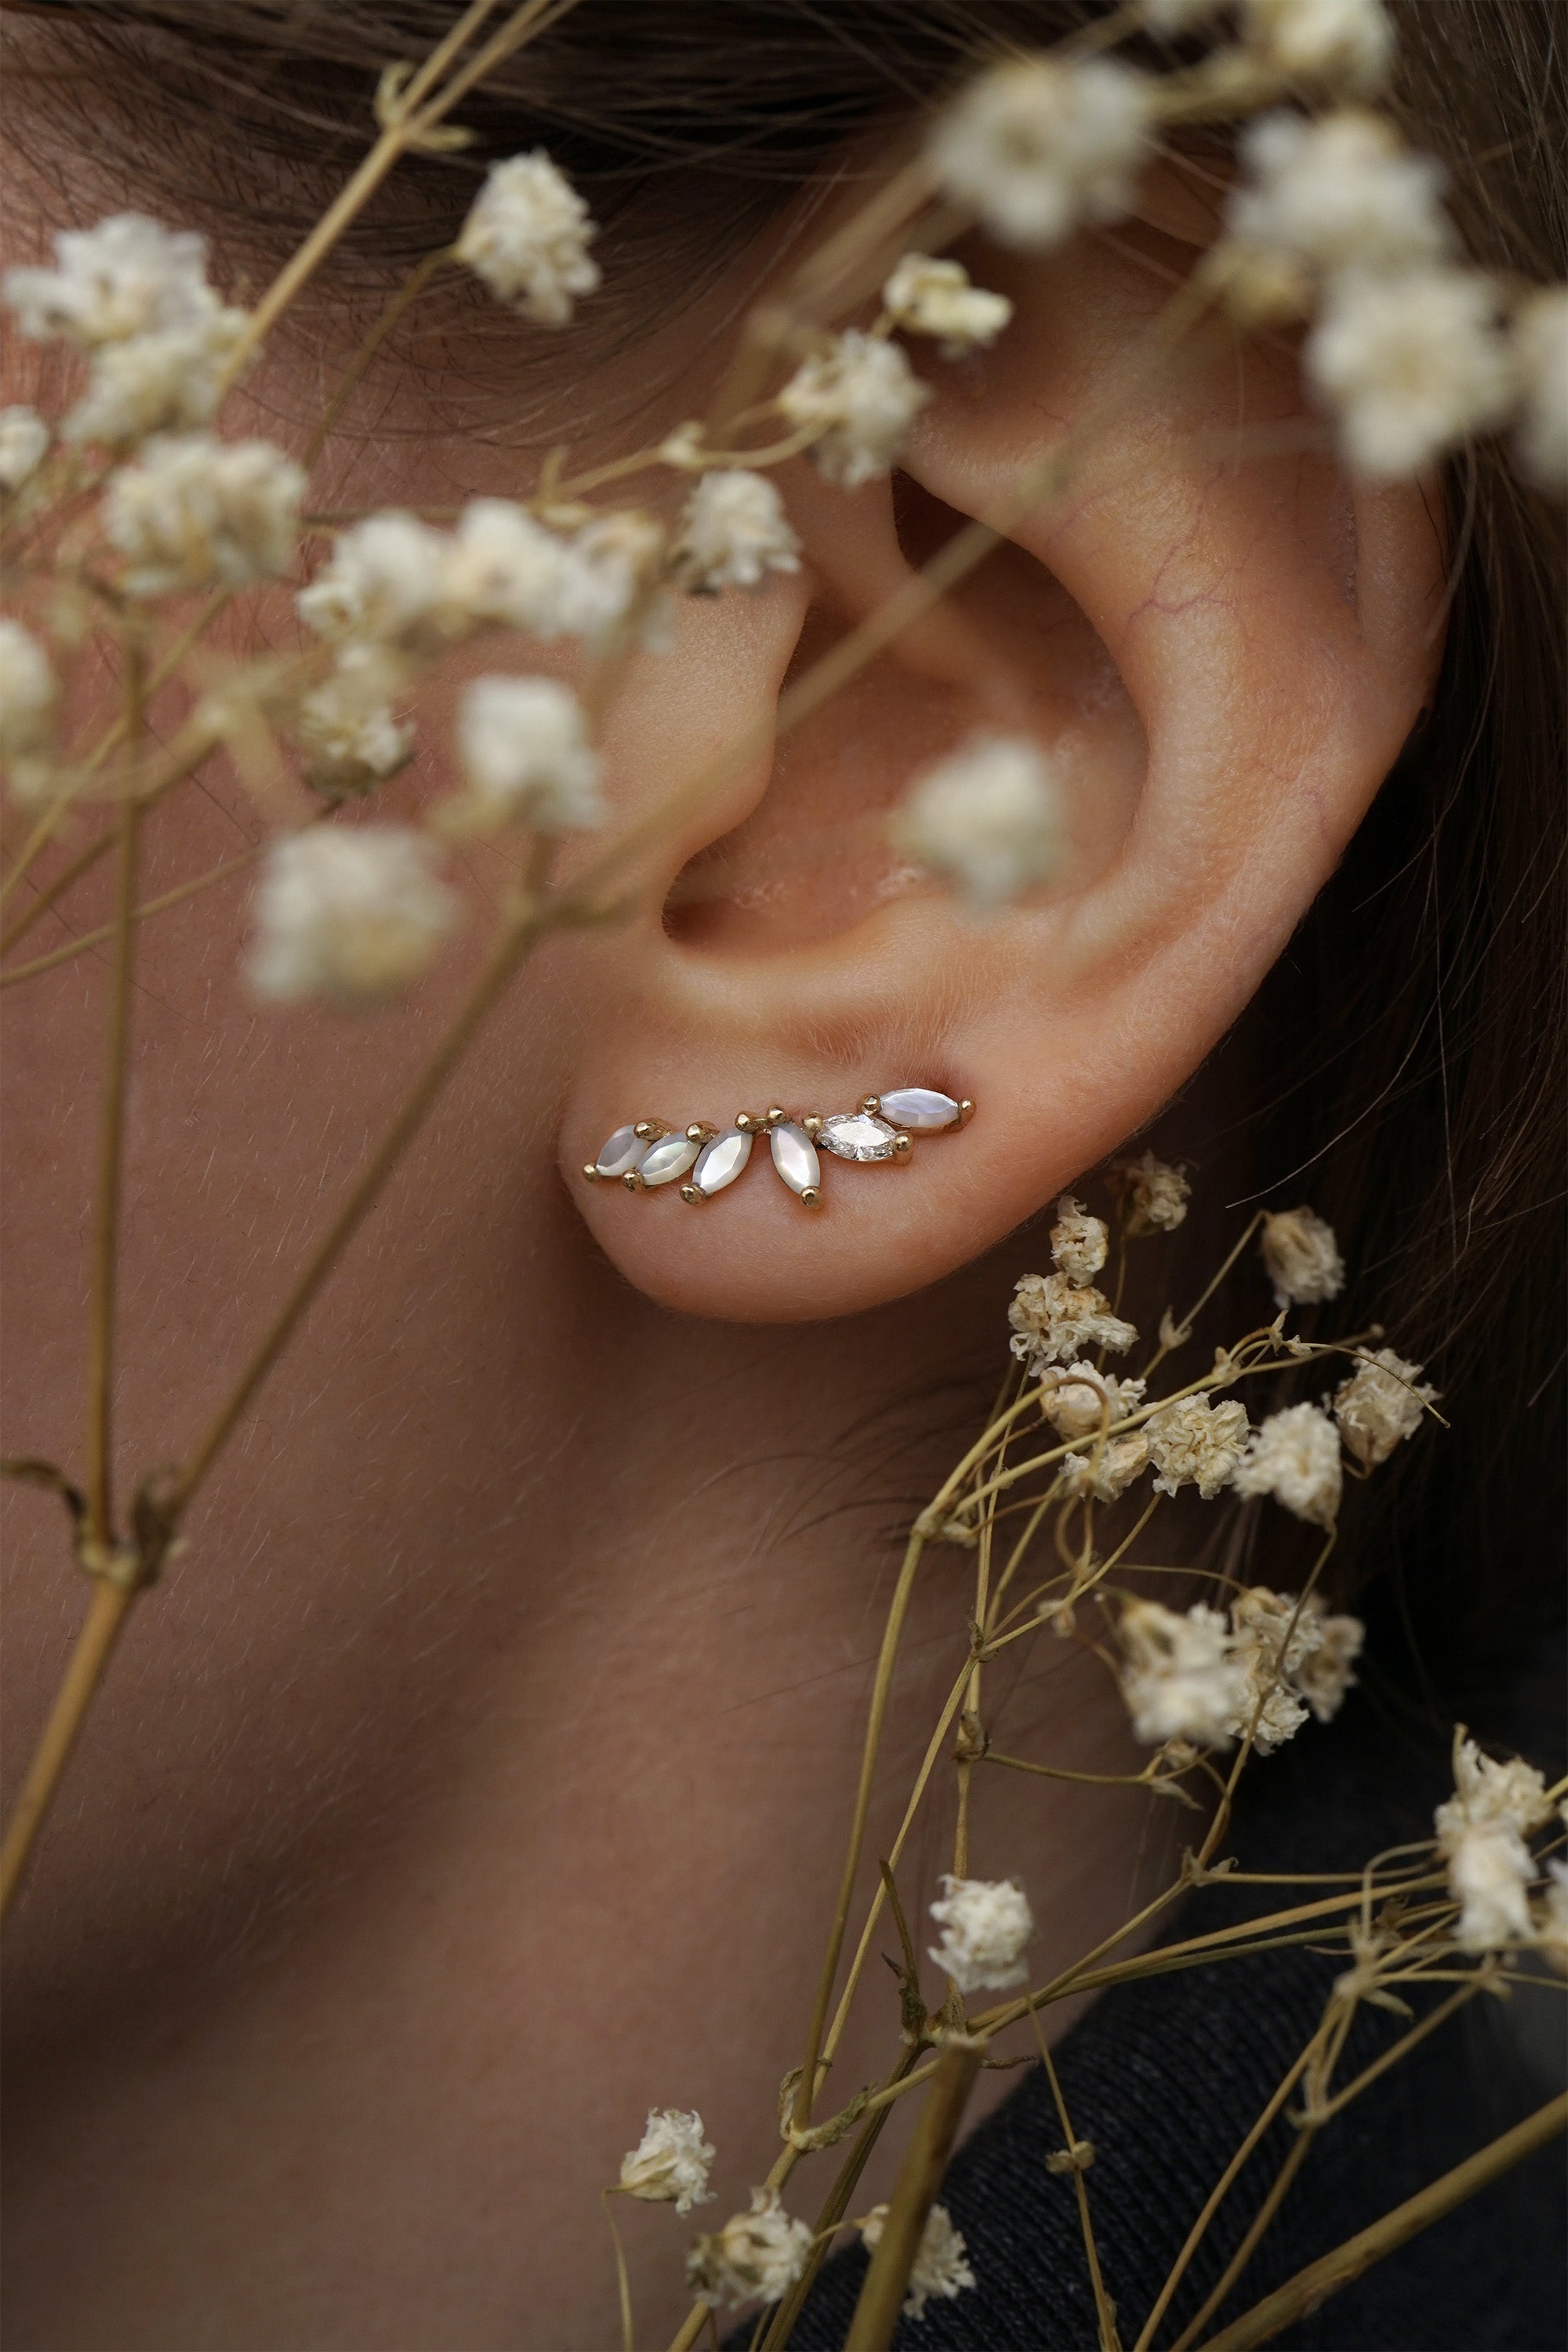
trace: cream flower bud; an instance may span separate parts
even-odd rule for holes
[[[402,680],[398,665],[381,646],[350,644],[344,648],[331,675],[300,699],[292,731],[305,754],[305,781],[331,800],[363,793],[396,772],[406,761],[413,747],[413,729],[396,719],[391,700]]]
[[[992,343],[1008,324],[1015,308],[1008,298],[974,287],[962,263],[910,252],[902,257],[882,288],[882,301],[895,324],[906,331],[939,338],[944,357],[952,358]]]
[[[684,2215],[696,2204],[710,2200],[706,2185],[716,2148],[704,2139],[702,2119],[697,2111],[649,2110],[646,2128],[637,2147],[623,2158],[618,2185],[626,2192],[644,2201],[674,2201],[677,2212]]]
[[[153,596],[219,583],[233,587],[287,570],[295,554],[305,478],[302,469],[271,445],[257,440],[226,445],[200,434],[151,441],[136,460],[112,475],[102,504],[106,535],[128,560],[123,586],[132,596]]]
[[[1012,1329],[1011,1352],[1026,1364],[1032,1377],[1039,1378],[1052,1364],[1074,1360],[1090,1348],[1123,1353],[1138,1338],[1135,1327],[1112,1313],[1109,1301],[1098,1287],[1075,1286],[1060,1271],[1047,1276],[1025,1276],[1017,1282],[1008,1315]]]
[[[1521,307],[1513,321],[1513,349],[1523,397],[1519,436],[1520,454],[1529,472],[1546,488],[1568,488],[1568,286],[1557,286],[1531,297]]]
[[[300,616],[310,629],[330,639],[422,643],[432,635],[440,635],[448,546],[443,536],[410,514],[390,509],[372,516],[340,533],[331,558],[296,600]]]
[[[1496,281],[1474,270],[1433,267],[1394,277],[1361,271],[1346,272],[1334,281],[1304,351],[1307,378],[1337,423],[1340,441],[1352,467],[1373,479],[1408,478],[1470,437],[1503,422],[1518,392],[1511,352],[1497,323],[1501,297]]]
[[[1259,1247],[1278,1306],[1282,1309],[1291,1304],[1316,1304],[1337,1297],[1344,1286],[1345,1271],[1332,1228],[1306,1206],[1264,1216]]]
[[[584,712],[572,689],[551,678],[489,676],[472,682],[464,692],[458,730],[460,750],[469,789],[464,805],[475,829],[489,830],[512,822],[543,832],[592,827],[603,822],[604,806],[599,791],[600,759],[588,740]]]
[[[1519,1758],[1499,1760],[1486,1754],[1461,1730],[1456,1733],[1453,1759],[1455,1795],[1436,1810],[1436,1826],[1439,1845],[1447,1853],[1448,1841],[1467,1825],[1497,1828],[1522,1838],[1542,1825],[1551,1816],[1543,1773]]]
[[[32,408],[16,404],[0,410],[0,492],[14,493],[26,483],[36,472],[48,448],[49,429]]]
[[[894,840],[905,852],[957,887],[973,908],[984,912],[1005,905],[1057,873],[1064,848],[1063,797],[1054,771],[1036,744],[1015,737],[980,737],[942,761],[919,779],[890,824]]]
[[[1182,1170],[1160,1160],[1148,1149],[1136,1160],[1129,1159],[1115,1162],[1114,1176],[1128,1204],[1126,1229],[1129,1237],[1139,1237],[1154,1230],[1173,1231],[1185,1220],[1191,1187]]]
[[[775,2190],[753,2189],[749,2212],[732,2216],[721,2231],[699,2239],[687,2262],[687,2284],[698,2299],[712,2307],[722,2302],[739,2305],[755,2298],[776,2302],[802,2275],[814,2241],[809,2224],[785,2212]]]
[[[934,2297],[954,2299],[963,2290],[976,2286],[975,2275],[967,2260],[966,2243],[945,2206],[936,2201],[931,2207],[910,2271],[906,2298],[902,2306],[903,2315],[913,2320],[923,2317],[927,2303]],[[885,2203],[875,2207],[858,2224],[863,2243],[869,2252],[880,2242],[889,2209]]]
[[[539,150],[492,165],[483,190],[470,211],[455,249],[455,257],[479,276],[497,298],[539,324],[559,327],[571,321],[575,298],[594,292],[601,275],[586,248],[597,233],[584,203],[543,150]]]
[[[1214,1404],[1207,1396],[1198,1395],[1177,1401],[1152,1417],[1146,1431],[1150,1454],[1158,1474],[1153,1482],[1155,1491],[1173,1496],[1183,1485],[1194,1484],[1202,1499],[1212,1500],[1233,1475],[1249,1437],[1246,1406],[1235,1399]]]
[[[1534,1867],[1528,1849],[1515,1833],[1489,1826],[1466,1825],[1454,1833],[1445,1846],[1450,1893],[1462,1907],[1455,1934],[1462,1948],[1483,1952],[1529,1937],[1531,1926],[1527,1889]]]
[[[22,333],[36,339],[65,338],[84,347],[199,324],[218,308],[218,299],[205,280],[206,240],[195,232],[169,233],[145,215],[122,212],[88,230],[59,232],[54,240],[58,266],[13,268],[5,274],[2,299],[16,312]]]
[[[943,1896],[930,1906],[930,1915],[943,1931],[940,1945],[931,1948],[931,1956],[964,1994],[985,1989],[1003,1990],[1026,1980],[1027,1971],[1021,1956],[1035,1929],[1032,1913],[1023,1889],[1014,1881],[988,1882],[943,1874]]]
[[[973,210],[999,242],[1038,251],[1061,242],[1080,221],[1112,221],[1129,209],[1137,169],[1147,156],[1152,84],[1144,77],[1110,59],[1064,63],[1043,57],[1001,63],[985,73],[965,91],[939,123],[931,143],[931,161],[949,194]]]
[[[1445,175],[1436,161],[1407,151],[1386,119],[1353,108],[1315,121],[1280,112],[1254,121],[1239,142],[1245,178],[1226,205],[1230,235],[1250,249],[1281,256],[1325,275],[1349,267],[1390,272],[1442,259],[1453,240],[1438,203]]]
[[[1422,1365],[1401,1359],[1394,1350],[1384,1348],[1359,1365],[1335,1393],[1331,1408],[1347,1451],[1366,1468],[1378,1467],[1420,1424],[1425,1405],[1435,1401],[1438,1392],[1430,1384],[1419,1384]]]
[[[1053,1262],[1070,1282],[1080,1286],[1088,1285],[1105,1264],[1108,1252],[1108,1230],[1103,1221],[1087,1213],[1083,1203],[1069,1194],[1064,1194],[1058,1202],[1058,1221],[1051,1229],[1050,1241]]]
[[[1145,1383],[1140,1379],[1121,1380],[1084,1360],[1068,1365],[1042,1395],[1042,1413],[1064,1438],[1091,1437],[1135,1412],[1142,1403]]]
[[[850,328],[837,338],[830,351],[805,361],[778,395],[778,408],[795,429],[816,433],[809,452],[825,478],[848,489],[889,473],[913,418],[932,395],[913,373],[900,347]]]
[[[405,827],[323,825],[280,840],[268,853],[255,899],[256,929],[247,961],[248,981],[256,995],[279,1003],[316,997],[345,1008],[368,1007],[398,994],[427,970],[458,921],[459,902],[437,876],[435,849],[424,835]]]
[[[679,534],[672,553],[673,572],[680,584],[694,593],[715,593],[731,585],[756,589],[771,572],[793,572],[799,570],[799,541],[787,520],[776,486],[762,474],[744,468],[724,468],[703,473],[683,509]]]
[[[1137,1739],[1158,1747],[1178,1738],[1202,1748],[1219,1746],[1231,1738],[1249,1688],[1247,1667],[1231,1657],[1232,1637],[1223,1614],[1200,1603],[1179,1614],[1155,1602],[1132,1601],[1123,1610],[1117,1630],[1127,1660],[1120,1680]]]
[[[665,535],[660,526],[648,516],[628,510],[600,516],[583,527],[569,546],[561,594],[561,627],[582,637],[593,651],[605,651],[626,635],[638,612],[641,615],[633,631],[639,643],[659,649],[667,622],[661,594],[651,592],[664,555]]]
[[[1386,81],[1394,56],[1394,32],[1381,0],[1242,0],[1244,30],[1247,43],[1267,68],[1287,79],[1354,95],[1372,95]]]
[[[1088,1496],[1103,1503],[1114,1502],[1142,1474],[1149,1462],[1148,1440],[1143,1432],[1136,1431],[1097,1445],[1088,1454],[1068,1453],[1058,1468],[1063,1494],[1070,1497]]]
[[[1233,1475],[1233,1486],[1245,1496],[1270,1496],[1297,1517],[1325,1528],[1333,1527],[1342,1489],[1339,1435],[1333,1423],[1317,1404],[1302,1403],[1270,1415],[1252,1438],[1247,1450]]]
[[[218,405],[226,364],[247,323],[247,313],[240,309],[221,309],[190,325],[154,331],[100,346],[95,356],[87,390],[65,420],[62,437],[72,443],[100,443],[111,447],[129,447],[158,433],[184,430],[208,424]]]
[[[438,602],[454,615],[471,622],[498,622],[547,641],[563,631],[569,554],[567,543],[513,501],[493,499],[469,500],[461,512],[454,537],[443,552]]]

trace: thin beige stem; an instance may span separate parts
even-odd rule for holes
[[[1106,2291],[1091,2218],[1083,2165],[1075,2162],[1071,2168],[1100,2337],[1100,2352],[1121,2352],[1115,2313]],[[1051,2053],[1046,2042],[1037,2011],[1031,2011],[1031,2019],[1068,2157],[1072,2157],[1079,2147]]]
[[[903,2163],[845,2341],[844,2352],[887,2352],[905,2298],[910,2273],[982,2059],[984,2044],[967,2040],[946,2046],[935,2066],[931,2088]]]
[[[1483,1989],[1478,1979],[1471,1975],[1449,1997],[1436,2007],[1332,2097],[1312,2110],[1311,2121],[1315,2126],[1323,2125],[1358,2097],[1377,2079]],[[1409,1975],[1400,1975],[1394,1981],[1409,1981]],[[1422,1971],[1422,1981],[1433,1980],[1428,1973]]]
[[[88,1615],[75,1644],[43,1733],[29,1765],[0,1850],[0,1921],[7,1915],[58,1787],[136,1592],[131,1585],[96,1577]]]
[[[438,269],[452,258],[450,248],[444,248],[421,259],[370,330],[337,384],[302,453],[300,463],[308,469],[320,455],[344,406],[390,333],[427,287]]]
[[[133,909],[132,920],[139,923],[189,898],[256,862],[268,845],[264,841]],[[59,948],[23,964],[0,971],[0,991],[58,967],[113,939],[116,926],[110,922],[63,943]]]
[[[635,2352],[633,2311],[629,2279],[622,2241],[609,2201],[614,2191],[607,2188],[601,2191],[601,2203],[612,2237],[616,2273],[623,2352]]]
[[[1175,1327],[1178,1337],[1177,1344],[1185,1344],[1181,1335],[1189,1334],[1196,1318],[1238,1260],[1263,1220],[1265,1212],[1258,1211],[1215,1274],[1188,1313]],[[1163,1342],[1145,1366],[1142,1377],[1147,1380],[1173,1349]]]

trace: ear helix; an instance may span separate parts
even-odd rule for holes
[[[766,1136],[773,1166],[781,1181],[808,1208],[821,1203],[821,1150],[839,1160],[861,1165],[909,1160],[915,1136],[963,1129],[975,1108],[973,1101],[921,1087],[903,1087],[864,1097],[854,1112],[792,1116],[777,1104],[761,1115],[741,1111],[726,1131],[699,1119],[679,1131],[654,1118],[622,1125],[605,1141],[595,1160],[584,1164],[583,1176],[590,1182],[619,1181],[631,1192],[646,1192],[680,1181],[681,1200],[693,1206],[704,1203],[736,1181],[748,1165],[755,1140]]]

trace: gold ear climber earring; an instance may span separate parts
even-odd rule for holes
[[[774,1170],[786,1187],[808,1208],[820,1203],[821,1150],[842,1160],[868,1163],[908,1160],[916,1136],[963,1128],[974,1111],[973,1102],[922,1087],[900,1087],[881,1095],[866,1095],[854,1112],[794,1117],[776,1104],[761,1115],[740,1111],[727,1130],[699,1119],[678,1130],[649,1118],[616,1129],[582,1173],[588,1182],[620,1181],[629,1192],[643,1192],[679,1181],[680,1197],[690,1205],[702,1204],[733,1183],[744,1172],[758,1138],[767,1137]]]

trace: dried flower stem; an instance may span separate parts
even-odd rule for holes
[[[967,2039],[948,2044],[934,2066],[931,2088],[899,2176],[881,2235],[872,2256],[845,2343],[845,2352],[886,2352],[901,2310],[913,2262],[984,2053],[984,2042]]]
[[[269,845],[265,840],[132,909],[132,920],[138,923],[195,896],[254,863]],[[116,926],[111,922],[66,940],[61,946],[26,963],[0,970],[0,991],[56,968],[114,938]],[[132,811],[136,804],[128,802],[122,807]]]
[[[5,1918],[19,1885],[37,1837],[135,1595],[132,1586],[100,1576],[93,1578],[93,1591],[87,1619],[78,1637],[41,1738],[30,1762],[0,1850],[0,1919]]]
[[[1361,2232],[1306,2267],[1202,2347],[1202,2352],[1251,2352],[1400,2246],[1568,2129],[1568,2094],[1562,2094]]]
[[[616,2265],[622,2340],[622,2352],[635,2352],[633,2312],[629,2280],[622,2241],[609,2200],[613,2191],[607,2188],[601,2190],[600,2200],[612,2238]]]
[[[422,295],[438,270],[451,259],[451,248],[446,247],[426,257],[412,270],[401,289],[385,307],[361,343],[329,399],[301,454],[300,461],[308,469],[319,457],[343,408],[384,341],[411,306]]]
[[[1360,2095],[1367,2087],[1455,2012],[1477,1996],[1483,1987],[1480,1978],[1468,1973],[1456,1992],[1436,2006],[1333,2096],[1310,2110],[1314,2126],[1325,2124]],[[1416,1971],[1407,1971],[1394,1981],[1407,1981]],[[1429,1972],[1422,1971],[1424,1980],[1432,1980]]]
[[[1114,2309],[1107,2294],[1091,2221],[1083,2164],[1073,2164],[1072,2176],[1097,2317],[1100,2352],[1121,2352]],[[1070,2156],[1079,2145],[1072,2126],[1055,2065],[1037,2011],[1029,2013],[1067,2150]]]

